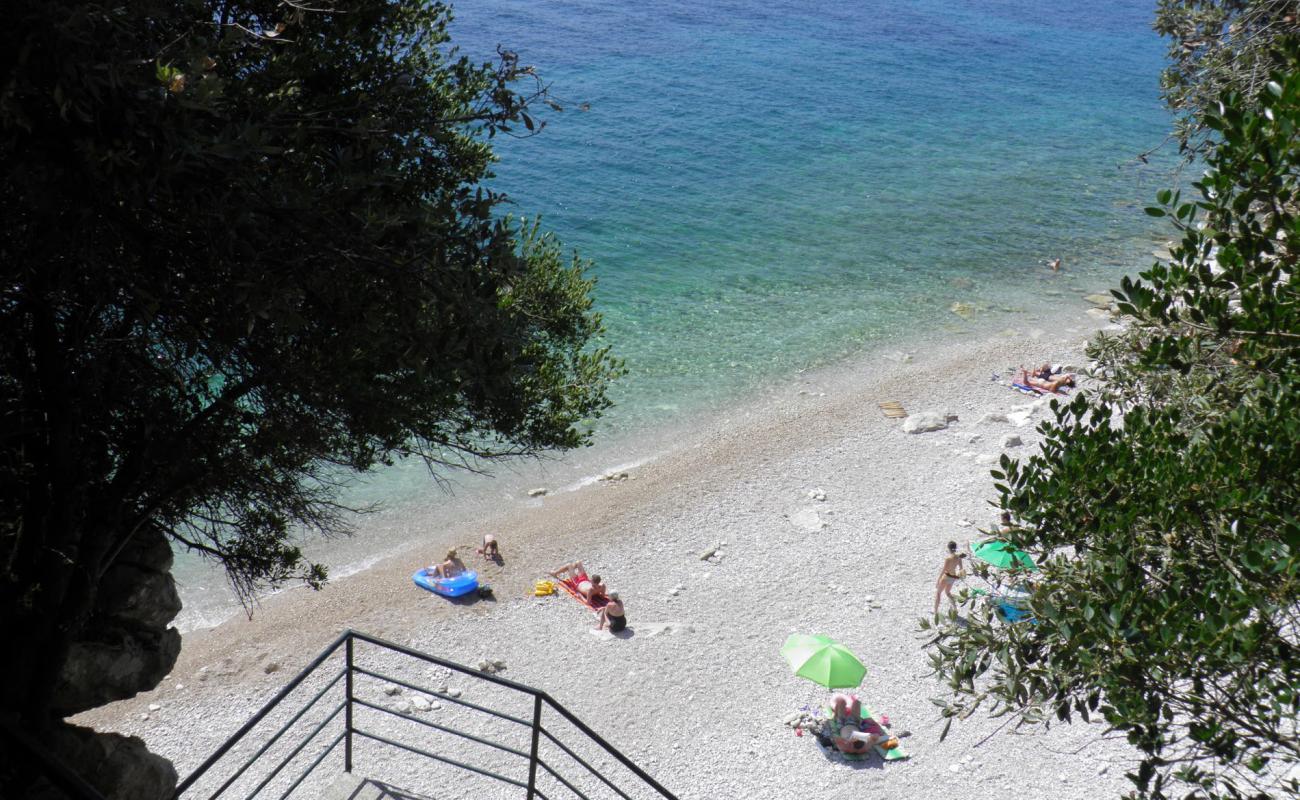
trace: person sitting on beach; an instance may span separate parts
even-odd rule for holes
[[[551,573],[552,576],[562,580],[570,579],[579,593],[583,595],[589,603],[606,596],[607,590],[599,575],[588,575],[584,565],[581,561],[576,561],[560,567]]]
[[[1016,381],[1027,386],[1056,393],[1065,387],[1075,387],[1076,383],[1074,375],[1063,373],[1054,373],[1050,364],[1046,363],[1035,369],[1029,370],[1022,367]]]
[[[445,559],[442,563],[426,568],[431,574],[440,579],[447,579],[463,573],[467,571],[465,564],[457,557],[457,551],[453,548],[447,552]]]
[[[596,613],[598,624],[595,629],[600,630],[608,627],[611,633],[618,633],[626,628],[626,620],[624,608],[618,592],[608,592],[608,603]]]
[[[952,594],[952,589],[956,582],[964,576],[964,566],[963,561],[966,557],[966,553],[958,553],[958,544],[954,541],[950,541],[947,546],[948,552],[942,565],[940,574],[938,579],[934,604],[934,615],[938,615],[941,600],[945,592],[954,609],[957,603]]]
[[[488,533],[483,536],[483,546],[476,551],[486,559],[496,559],[500,557],[498,544],[493,534]]]

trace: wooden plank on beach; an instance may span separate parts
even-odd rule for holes
[[[887,418],[904,418],[909,415],[898,401],[886,401],[878,404]]]

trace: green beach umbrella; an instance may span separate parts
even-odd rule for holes
[[[989,540],[972,545],[971,550],[973,556],[995,567],[1005,569],[1015,568],[1036,571],[1037,567],[1032,558],[1025,552],[1005,542],[997,540]]]
[[[781,653],[789,663],[796,676],[803,677],[829,689],[858,687],[865,675],[866,669],[859,659],[843,645],[824,635],[792,634],[781,648]]]

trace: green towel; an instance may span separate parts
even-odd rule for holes
[[[885,761],[896,761],[910,758],[910,754],[905,751],[900,741],[899,745],[893,749],[887,750],[878,744],[874,749]],[[866,720],[870,719],[874,720],[888,736],[892,735],[888,729],[883,724],[879,715],[875,714],[863,703],[860,708],[861,719]],[[847,760],[860,760],[866,757],[865,754],[844,753],[833,747],[833,749]],[[823,710],[828,716],[828,726],[834,728],[834,710],[826,706]]]

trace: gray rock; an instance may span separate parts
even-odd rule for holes
[[[1010,421],[1008,416],[1004,413],[994,412],[983,414],[977,422],[977,424],[1006,423]]]
[[[528,491],[528,496],[533,498],[538,497],[544,496],[548,493],[548,489],[539,487],[540,488],[535,488]]]
[[[137,627],[106,625],[91,632],[95,640],[82,640],[72,644],[55,693],[55,709],[59,714],[70,715],[114,701],[128,698],[157,686],[173,666],[180,652],[181,636],[174,628],[162,631]]]
[[[68,716],[154,688],[171,672],[180,651],[180,633],[166,627],[182,607],[170,571],[173,553],[164,534],[145,528],[127,542],[101,580],[90,619],[79,639],[72,643],[56,688],[54,711],[61,716]]]
[[[425,712],[431,710],[431,702],[422,697],[416,697],[411,700],[412,705],[416,711]]]
[[[412,703],[406,700],[400,700],[392,706],[393,710],[405,714],[412,712]]]
[[[77,772],[109,800],[166,800],[173,796],[177,780],[177,772],[169,761],[148,751],[142,739],[111,733],[98,733],[89,729],[65,724],[58,727],[42,743],[65,764],[75,765]],[[38,788],[33,797],[64,797],[59,793],[43,794]]]
[[[1004,437],[1002,441],[1002,448],[1009,448],[1020,447],[1023,443],[1023,442],[1020,436],[1015,434],[1009,434]]]
[[[391,696],[397,695],[401,693],[401,687],[391,683],[386,683],[381,687],[381,691],[386,695]]]
[[[148,708],[149,712],[156,712],[161,710],[161,705],[155,703],[149,705]]]
[[[948,423],[947,415],[939,412],[925,411],[910,416],[903,421],[902,430],[907,433],[912,434],[942,430],[946,428]]]

